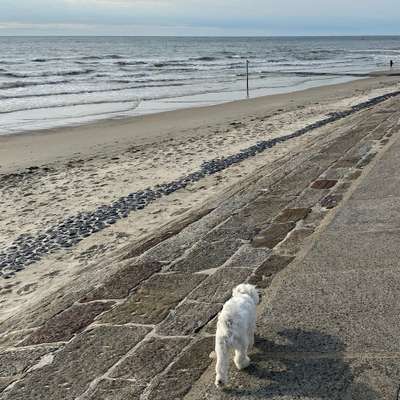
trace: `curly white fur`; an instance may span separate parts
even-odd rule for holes
[[[228,380],[229,353],[232,348],[235,352],[234,363],[239,370],[246,368],[250,362],[248,354],[254,343],[254,335],[256,323],[256,306],[259,302],[259,296],[257,290],[253,285],[247,284],[241,284],[234,288],[232,294],[232,298],[225,303],[221,312],[218,318],[215,341],[216,373],[215,386],[221,387],[227,384]]]

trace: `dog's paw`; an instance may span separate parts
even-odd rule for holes
[[[250,358],[248,357],[244,358],[246,359],[241,359],[239,360],[235,359],[234,362],[238,370],[242,370],[246,368],[250,365]]]
[[[216,359],[216,355],[215,351],[213,351],[209,354],[209,358],[212,359]]]
[[[215,382],[215,386],[219,389],[223,389],[226,385],[226,381],[225,383],[221,378],[216,378]]]

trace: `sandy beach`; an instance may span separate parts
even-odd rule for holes
[[[40,236],[43,231],[80,212],[89,212],[103,205],[108,205],[122,196],[177,179],[199,169],[204,161],[231,155],[260,141],[281,137],[318,121],[333,113],[342,111],[375,97],[399,90],[398,76],[378,76],[342,84],[315,88],[299,92],[238,101],[210,107],[187,109],[126,119],[103,121],[88,125],[0,137],[0,252],[8,249],[21,234]],[[142,210],[136,211],[111,226],[92,234],[70,249],[60,250],[41,258],[17,273],[15,277],[0,282],[0,322],[25,309],[84,273],[87,265],[100,261],[109,254],[128,243],[145,237],[163,226],[210,201],[228,188],[238,184],[261,167],[273,169],[276,161],[297,151],[324,135],[324,128],[318,128],[302,136],[277,145],[270,149],[165,197],[160,198]]]

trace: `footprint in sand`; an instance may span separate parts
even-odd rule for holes
[[[27,284],[22,287],[21,288],[17,290],[17,294],[23,296],[21,295],[26,295],[31,293],[35,291],[37,288],[37,283],[30,283],[32,284]]]

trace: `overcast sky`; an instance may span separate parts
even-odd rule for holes
[[[400,0],[0,0],[0,35],[30,35],[34,34],[77,35],[244,35],[310,35],[353,34],[357,35],[378,34],[400,34]]]

